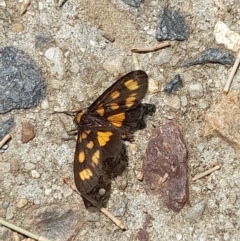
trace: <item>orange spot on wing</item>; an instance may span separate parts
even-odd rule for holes
[[[110,94],[110,95],[112,99],[113,100],[119,97],[120,96],[120,92],[116,90],[115,91]]]
[[[130,108],[130,107],[134,105],[136,98],[135,96],[130,96],[127,98],[126,99],[125,105]]]
[[[85,154],[82,150],[80,153],[79,151],[78,160],[80,163],[83,163],[85,159]]]
[[[130,90],[135,90],[139,88],[138,82],[136,80],[132,79],[128,80],[123,84]]]
[[[99,164],[100,152],[98,149],[93,155],[92,158],[92,166],[95,166]]]
[[[100,146],[105,146],[108,141],[110,140],[110,136],[114,135],[113,134],[112,132],[108,131],[103,132],[99,131],[97,133],[97,138]]]
[[[81,138],[83,139],[86,139],[87,137],[91,132],[90,130],[86,131],[81,134]]]
[[[93,176],[93,174],[90,169],[86,168],[88,169],[85,169],[80,172],[79,171],[79,175],[80,179],[84,181],[84,180],[89,179]]]
[[[123,120],[124,122],[125,117],[125,113],[123,112],[121,113],[117,113],[119,114],[112,115],[107,118],[109,122],[113,125],[117,127],[121,127],[122,125]]]
[[[94,145],[93,141],[89,141],[86,146],[88,149],[92,149]]]
[[[119,105],[116,103],[111,103],[110,108],[113,110],[115,110],[119,108]]]
[[[101,116],[103,116],[105,111],[102,105],[100,105],[96,110],[97,113]]]

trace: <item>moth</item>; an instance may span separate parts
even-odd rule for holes
[[[80,193],[89,193],[98,183],[99,179],[102,174],[102,166],[104,159],[114,157],[119,154],[122,148],[122,139],[133,140],[133,132],[145,127],[144,115],[155,111],[155,105],[141,104],[141,101],[144,97],[148,88],[148,76],[144,71],[140,70],[129,72],[129,73],[120,78],[102,94],[86,109],[77,111],[74,120],[77,127],[78,136],[77,137],[74,161],[74,177],[76,186]]]

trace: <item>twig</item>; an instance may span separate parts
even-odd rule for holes
[[[5,136],[4,137],[0,142],[0,148],[10,139],[11,139],[12,136],[9,134],[8,134]]]
[[[191,180],[194,181],[195,181],[203,177],[208,175],[217,170],[221,168],[221,166],[219,165],[216,166],[200,174],[198,174]]]
[[[86,194],[81,194],[77,189],[74,183],[68,178],[63,178],[64,182],[68,185],[76,192],[89,202],[96,207],[106,216],[119,227],[123,230],[126,230],[124,226],[121,221],[114,216],[98,202],[88,195]]]
[[[132,47],[131,52],[136,53],[143,53],[154,52],[158,50],[166,47],[171,45],[169,41],[165,42],[158,44],[154,46],[148,47],[139,47],[133,48]]]
[[[169,173],[164,173],[166,174],[162,177],[160,177],[159,181],[158,179],[158,184],[161,185],[166,181],[169,175],[167,174]]]
[[[39,241],[50,241],[49,239],[36,235],[26,230],[19,227],[4,220],[0,218],[0,224],[1,224],[11,229],[23,234],[24,235],[25,235]]]
[[[229,91],[230,87],[231,84],[234,76],[236,72],[240,62],[240,50],[239,52],[236,59],[232,69],[229,77],[223,91],[225,95],[226,94],[227,95]]]

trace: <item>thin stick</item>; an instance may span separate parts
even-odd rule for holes
[[[154,52],[160,49],[170,46],[172,44],[168,41],[166,42],[165,42],[158,44],[154,46],[148,47],[139,47],[133,48],[132,47],[131,52],[136,53],[143,53]]]
[[[36,235],[26,230],[19,227],[4,220],[0,218],[0,224],[1,224],[11,229],[23,234],[24,235],[25,235],[39,241],[50,241],[49,239]]]
[[[98,202],[88,195],[86,194],[81,194],[77,189],[74,183],[68,178],[63,178],[64,182],[69,186],[76,192],[85,199],[90,202],[90,203],[96,207],[106,216],[119,227],[123,230],[126,230],[124,226],[121,221],[114,216]]]
[[[162,183],[163,183],[167,180],[168,176],[168,172],[167,174],[166,172],[162,179]]]
[[[159,178],[158,183],[160,185],[161,185],[166,181],[168,177],[168,173],[164,173],[166,174],[164,176]]]
[[[208,175],[217,170],[221,168],[221,166],[219,165],[216,166],[200,174],[198,174],[191,180],[194,181],[195,181],[203,177]]]
[[[0,148],[10,139],[13,137],[9,134],[7,134],[0,142]]]
[[[227,95],[229,91],[233,78],[236,72],[240,62],[240,52],[239,52],[235,62],[232,69],[229,77],[223,91],[225,95]]]

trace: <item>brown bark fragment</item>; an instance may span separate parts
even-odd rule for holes
[[[153,130],[153,138],[149,142],[146,152],[146,157],[143,163],[144,181],[145,186],[144,187],[146,192],[149,194],[151,193],[156,194],[160,193],[164,198],[166,206],[174,211],[179,212],[183,207],[189,200],[188,178],[187,175],[187,149],[178,125],[177,121],[171,121],[162,127],[162,132],[157,128]],[[164,182],[162,181],[164,176],[167,176],[167,178]]]

